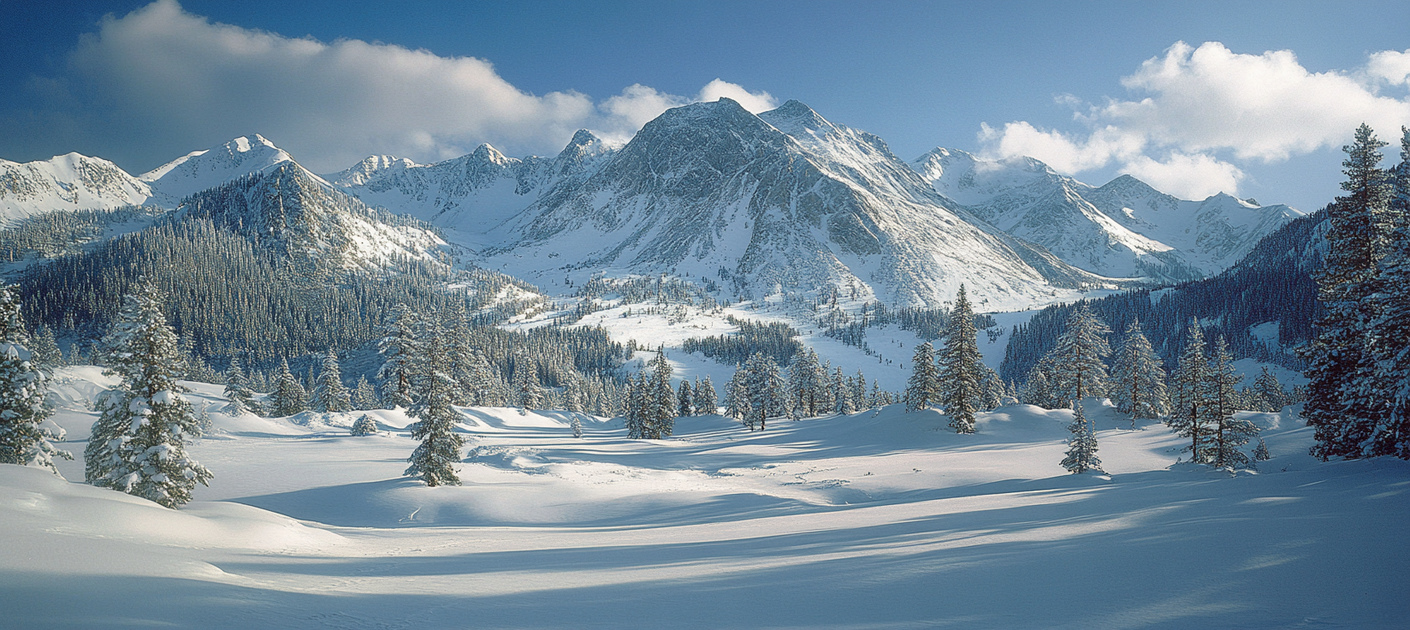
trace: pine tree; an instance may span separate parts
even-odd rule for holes
[[[72,454],[57,448],[53,443],[64,439],[65,433],[62,428],[45,422],[52,412],[45,401],[48,389],[46,376],[36,365],[37,357],[24,346],[25,330],[20,313],[21,305],[11,286],[0,286],[0,463],[42,467],[59,474],[53,458],[72,459]]]
[[[370,410],[380,408],[381,404],[378,398],[375,390],[367,379],[365,375],[361,375],[350,396],[350,401],[354,409],[359,410]]]
[[[789,386],[794,396],[793,406],[801,417],[814,417],[823,411],[822,404],[826,397],[822,390],[826,388],[828,377],[821,364],[815,351],[810,347],[806,352],[798,353],[789,368]]]
[[[512,386],[516,403],[522,415],[527,409],[537,409],[542,406],[543,398],[536,367],[531,359],[526,354],[521,352],[516,356]]]
[[[675,390],[670,386],[673,370],[663,351],[659,351],[649,366],[652,370],[648,394],[646,427],[649,439],[663,439],[672,435],[677,408]]]
[[[364,436],[373,435],[378,432],[378,428],[375,422],[371,416],[367,414],[363,414],[354,422],[350,430],[351,435],[356,436]]]
[[[110,366],[106,373],[122,378],[120,386],[104,393],[97,402],[101,415],[94,425],[85,453],[87,482],[146,498],[171,509],[191,501],[191,492],[197,483],[208,484],[213,474],[186,455],[184,447],[200,431],[199,424],[176,381],[183,367],[175,336],[161,310],[162,297],[154,286],[142,279],[126,298],[116,321],[103,341],[102,359]]]
[[[317,411],[324,412],[349,412],[352,408],[349,392],[342,383],[340,367],[335,352],[330,349],[323,359],[322,366],[313,389],[312,408]]]
[[[582,438],[584,434],[580,416],[578,413],[573,413],[570,422],[570,427],[574,438]]]
[[[243,370],[239,357],[232,357],[226,376],[226,386],[224,390],[225,397],[230,401],[226,408],[227,413],[234,416],[238,416],[251,413],[254,407],[253,392],[248,385],[248,381]]]
[[[698,413],[702,412],[706,415],[712,415],[718,413],[718,397],[710,376],[706,375],[697,385],[695,393],[695,403]]]
[[[832,379],[832,387],[834,403],[834,407],[833,412],[840,415],[844,415],[855,413],[856,407],[854,402],[852,389],[849,385],[840,367],[836,369]]]
[[[737,366],[726,388],[725,407],[725,415],[743,422],[752,429],[752,416],[749,401],[748,390],[746,385],[747,371],[742,366]]]
[[[1340,186],[1350,194],[1338,198],[1328,209],[1327,252],[1322,270],[1317,277],[1324,315],[1317,325],[1317,335],[1307,348],[1310,366],[1306,373],[1310,381],[1303,416],[1314,431],[1313,455],[1325,460],[1331,457],[1360,457],[1363,453],[1363,445],[1371,438],[1377,423],[1377,407],[1383,406],[1382,398],[1374,393],[1374,345],[1369,328],[1378,315],[1369,309],[1380,305],[1367,299],[1373,288],[1376,271],[1389,231],[1389,204],[1392,191],[1384,171],[1379,168],[1384,145],[1364,123],[1356,131],[1353,143],[1342,148],[1348,155],[1343,164],[1347,180]]]
[[[1278,412],[1286,405],[1286,394],[1281,384],[1268,367],[1264,366],[1261,373],[1254,382],[1254,398],[1258,407],[1255,411],[1270,412]]]
[[[417,370],[412,376],[412,397],[415,402],[407,413],[418,421],[409,426],[412,438],[422,442],[407,461],[411,464],[403,474],[418,477],[429,486],[461,485],[453,465],[461,459],[460,450],[464,445],[465,439],[453,430],[462,417],[452,407],[455,396],[456,382],[452,373],[453,369],[446,347],[446,332],[435,318],[429,318],[423,334],[423,355],[416,365]]]
[[[268,412],[275,417],[287,417],[307,410],[307,392],[296,377],[290,372],[287,360],[283,360],[276,376],[275,390],[270,394]]]
[[[963,285],[961,285],[947,326],[945,342],[938,359],[939,365],[936,373],[938,400],[950,418],[949,426],[959,433],[973,433],[975,429],[975,413],[982,404],[983,392],[981,382],[988,368],[984,365],[977,344],[977,331],[973,322],[974,316]]]
[[[1106,396],[1107,374],[1103,360],[1111,353],[1105,336],[1111,331],[1083,301],[1072,313],[1067,322],[1063,333],[1059,336],[1053,349],[1048,356],[1053,367],[1050,381],[1055,395],[1065,404],[1070,400]]]
[[[1369,383],[1369,391],[1362,391],[1360,395],[1383,401],[1377,408],[1376,422],[1362,452],[1368,456],[1393,455],[1403,459],[1410,459],[1410,128],[1402,127],[1400,163],[1390,174],[1392,195],[1390,205],[1393,229],[1368,300],[1371,304],[1367,314],[1374,317],[1369,328],[1375,336],[1371,349],[1374,371]]]
[[[33,361],[40,369],[50,369],[63,365],[63,355],[58,345],[52,330],[48,325],[40,325],[37,330],[30,349],[33,354]]]
[[[1235,371],[1232,365],[1233,359],[1223,335],[1217,337],[1214,355],[1211,359],[1205,390],[1206,403],[1204,407],[1207,419],[1204,425],[1212,431],[1209,439],[1212,443],[1210,464],[1220,468],[1246,468],[1251,460],[1239,449],[1259,433],[1258,427],[1249,420],[1235,416],[1235,403],[1237,396],[1237,387],[1242,378]]]
[[[1023,403],[1037,406],[1047,409],[1057,408],[1060,404],[1055,396],[1049,375],[1051,371],[1047,362],[1040,361],[1030,372],[1024,386],[1020,399]]]
[[[1204,424],[1208,416],[1205,406],[1208,402],[1205,394],[1209,378],[1209,367],[1204,350],[1205,344],[1202,330],[1196,321],[1189,327],[1187,344],[1172,378],[1172,411],[1167,422],[1177,435],[1190,439],[1190,445],[1182,449],[1191,453],[1192,462],[1208,463],[1212,457],[1208,432]]]
[[[1271,460],[1271,455],[1268,450],[1263,438],[1260,437],[1254,452],[1253,457],[1255,462]]]
[[[1150,343],[1142,331],[1139,320],[1133,320],[1126,330],[1125,335],[1113,358],[1111,381],[1111,397],[1118,411],[1131,416],[1133,428],[1136,420],[1161,418],[1169,413],[1169,400],[1165,383],[1167,376],[1159,358],[1154,352]]]
[[[908,381],[904,396],[907,412],[928,409],[939,401],[938,380],[938,370],[935,362],[933,346],[928,342],[924,342],[916,347],[912,362],[912,374]]]
[[[756,353],[749,358],[744,367],[745,378],[743,384],[748,413],[744,421],[751,431],[757,425],[759,430],[765,430],[767,418],[787,415],[788,410],[786,389],[787,385],[772,357],[762,353]]]
[[[684,379],[682,379],[677,395],[678,406],[677,413],[678,417],[688,417],[695,415],[694,406],[694,394],[693,389],[690,383]]]
[[[1098,446],[1092,425],[1086,418],[1080,400],[1072,400],[1072,406],[1074,413],[1074,418],[1068,429],[1073,436],[1068,440],[1069,449],[1060,465],[1074,474],[1080,474],[1089,470],[1102,472],[1100,459],[1097,455]]]
[[[378,345],[383,362],[377,376],[382,383],[382,401],[391,408],[409,408],[413,403],[411,378],[415,370],[415,364],[423,351],[420,336],[422,325],[421,318],[405,304],[399,304],[382,329],[383,336]]]

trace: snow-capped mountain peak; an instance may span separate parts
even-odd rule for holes
[[[143,203],[151,194],[148,184],[130,175],[108,160],[69,153],[48,160],[23,163],[0,160],[0,223],[8,223],[29,216],[55,210],[77,210],[104,209]]]
[[[182,199],[192,194],[250,174],[265,171],[281,163],[294,161],[290,155],[259,134],[240,137],[211,148],[192,152],[144,174],[138,178],[150,184],[155,201],[164,205],[174,205]]]

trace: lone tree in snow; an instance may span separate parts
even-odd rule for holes
[[[1080,474],[1089,470],[1102,472],[1100,460],[1097,455],[1098,445],[1091,423],[1086,419],[1082,404],[1079,400],[1074,400],[1072,404],[1074,412],[1074,418],[1068,429],[1072,435],[1068,441],[1069,448],[1061,464],[1066,469],[1074,474]]]
[[[408,411],[409,416],[419,419],[409,427],[412,438],[422,441],[408,460],[410,465],[404,474],[418,477],[429,486],[461,485],[453,465],[461,459],[460,448],[464,446],[464,438],[453,430],[462,417],[452,408],[456,385],[447,351],[442,327],[432,318],[428,323],[424,351],[415,373],[410,375],[412,397],[415,401]]]
[[[188,457],[184,450],[188,440],[200,433],[199,423],[176,381],[182,367],[176,336],[166,322],[157,288],[141,279],[132,293],[128,294],[114,324],[102,343],[101,356],[110,367],[106,373],[122,378],[119,386],[102,394],[96,403],[102,414],[94,425],[85,453],[87,482],[142,497],[173,509],[191,501],[191,492],[197,483],[208,484],[212,472]]]
[[[916,347],[912,362],[912,374],[908,381],[904,397],[907,412],[928,409],[939,400],[938,370],[935,361],[933,346],[928,342],[924,342]]]
[[[1118,411],[1131,416],[1133,428],[1136,420],[1161,418],[1169,414],[1169,399],[1166,387],[1166,374],[1160,359],[1154,352],[1150,343],[1143,333],[1139,321],[1135,319],[1128,327],[1124,337],[1113,358],[1110,395]]]
[[[951,419],[949,425],[958,433],[973,433],[975,429],[975,413],[983,404],[982,381],[986,378],[988,369],[984,366],[977,342],[977,331],[973,321],[974,315],[963,285],[961,285],[950,318],[945,341],[939,356],[939,366],[936,376],[939,401]]]
[[[583,438],[583,427],[581,422],[580,413],[573,413],[570,422],[570,427],[574,438]]]
[[[64,431],[53,424],[44,424],[51,412],[45,401],[48,380],[35,364],[35,357],[25,346],[27,336],[20,313],[20,304],[10,286],[0,286],[0,463],[44,467],[58,474],[53,458],[73,459],[72,453],[56,448],[52,442],[64,440]]]
[[[375,434],[379,431],[375,422],[371,416],[367,414],[363,414],[355,421],[350,430],[351,435],[356,436],[366,436]]]
[[[226,407],[227,413],[234,416],[244,415],[253,411],[255,404],[253,400],[253,392],[249,386],[247,377],[244,372],[239,357],[232,357],[226,376],[226,386],[223,393],[230,402]]]

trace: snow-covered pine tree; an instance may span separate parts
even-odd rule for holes
[[[823,411],[821,404],[827,398],[823,391],[827,387],[828,375],[824,372],[815,350],[810,348],[805,352],[797,354],[789,368],[789,386],[794,396],[793,406],[797,409],[799,417],[815,417]]]
[[[53,332],[49,326],[41,324],[35,333],[30,349],[33,354],[33,362],[41,369],[50,369],[63,365],[63,355],[58,345]]]
[[[1097,455],[1098,445],[1091,423],[1087,420],[1080,400],[1072,400],[1072,407],[1075,415],[1068,429],[1072,435],[1068,441],[1068,450],[1060,465],[1073,474],[1080,474],[1089,470],[1098,472],[1102,472],[1100,459]]]
[[[380,408],[381,404],[379,399],[375,390],[367,379],[365,375],[361,375],[350,396],[350,400],[354,409],[359,410],[370,410]]]
[[[975,429],[975,414],[982,404],[983,391],[980,385],[986,370],[977,343],[977,331],[973,321],[974,315],[963,285],[961,285],[947,325],[945,341],[940,352],[936,377],[938,400],[950,418],[949,426],[958,433],[973,433]]]
[[[114,324],[103,340],[102,359],[110,366],[106,372],[122,379],[119,386],[102,394],[96,402],[101,414],[94,426],[85,453],[86,480],[93,485],[107,487],[148,499],[174,509],[189,502],[195,484],[208,484],[213,474],[184,453],[187,442],[200,431],[190,404],[182,395],[184,389],[175,382],[183,367],[176,338],[161,309],[162,296],[154,286],[142,278],[127,296]]]
[[[1048,355],[1052,369],[1050,380],[1054,393],[1065,405],[1067,401],[1106,395],[1107,375],[1104,359],[1111,353],[1106,337],[1111,331],[1083,301],[1073,311],[1055,345]]]
[[[744,368],[745,376],[744,386],[749,414],[744,421],[751,431],[757,423],[759,431],[765,430],[767,418],[782,416],[788,413],[786,389],[787,385],[772,357],[764,353],[756,352],[746,363]]]
[[[652,370],[648,408],[647,434],[650,439],[663,439],[672,435],[677,409],[676,393],[671,384],[673,370],[662,349],[657,354],[650,366]]]
[[[415,364],[423,351],[420,340],[421,318],[406,304],[398,304],[382,328],[382,337],[379,341],[378,348],[383,361],[377,377],[382,382],[381,401],[390,408],[409,408],[413,403],[411,378],[416,371]]]
[[[453,465],[461,460],[460,450],[465,444],[464,437],[454,432],[455,427],[462,417],[452,406],[455,397],[456,383],[446,347],[445,331],[436,318],[428,318],[423,337],[423,354],[412,379],[414,403],[407,414],[419,420],[409,426],[411,437],[422,441],[410,457],[405,475],[418,477],[429,486],[461,485]]]
[[[1254,462],[1267,461],[1271,459],[1271,455],[1262,437],[1260,437],[1253,453],[1253,458]]]
[[[1381,394],[1365,395],[1374,391],[1374,345],[1369,325],[1377,316],[1367,308],[1377,304],[1368,300],[1389,229],[1389,206],[1392,190],[1384,171],[1379,168],[1382,155],[1379,149],[1387,144],[1379,140],[1369,126],[1362,124],[1356,131],[1353,143],[1342,148],[1348,155],[1343,164],[1347,180],[1340,185],[1349,194],[1338,197],[1328,208],[1327,252],[1321,272],[1316,277],[1324,313],[1317,325],[1316,336],[1307,346],[1309,386],[1303,416],[1314,429],[1315,443],[1310,452],[1323,460],[1333,457],[1360,457],[1377,424],[1376,408],[1383,405]]]
[[[1402,127],[1400,164],[1390,171],[1392,195],[1390,205],[1394,228],[1391,233],[1385,255],[1380,262],[1373,292],[1367,300],[1373,303],[1371,310],[1375,317],[1370,327],[1376,338],[1372,351],[1375,369],[1371,383],[1372,391],[1363,394],[1384,399],[1375,425],[1363,451],[1366,456],[1394,455],[1403,459],[1410,459],[1410,128]]]
[[[1276,412],[1281,410],[1286,404],[1287,395],[1281,384],[1268,367],[1264,366],[1260,374],[1254,382],[1253,393],[1255,402],[1258,407],[1255,411],[1270,412]]]
[[[1139,320],[1133,320],[1125,332],[1125,336],[1113,356],[1110,393],[1117,410],[1130,416],[1134,428],[1136,420],[1161,418],[1169,414],[1169,399],[1166,387],[1167,376],[1159,358],[1155,353],[1141,328]]]
[[[912,374],[908,381],[904,396],[907,412],[927,409],[938,402],[939,398],[938,383],[938,371],[935,361],[934,348],[928,341],[917,346],[912,361]]]
[[[369,414],[362,414],[353,424],[350,430],[351,436],[366,436],[375,434],[379,431],[375,421]]]
[[[859,410],[869,407],[867,395],[867,383],[866,376],[859,370],[853,377],[849,379],[849,384],[851,388],[851,393],[855,407]]]
[[[727,386],[724,404],[726,416],[742,421],[752,430],[752,419],[747,386],[747,370],[741,366],[737,366]]]
[[[832,380],[832,387],[834,403],[833,413],[844,415],[854,413],[856,409],[852,394],[852,389],[849,385],[840,367],[836,368]]]
[[[1238,394],[1237,386],[1242,379],[1235,371],[1232,364],[1233,360],[1224,337],[1220,335],[1216,341],[1214,354],[1211,358],[1205,389],[1206,403],[1204,407],[1208,419],[1205,424],[1211,431],[1210,465],[1220,468],[1246,468],[1250,462],[1248,457],[1240,448],[1260,431],[1253,422],[1235,415],[1235,404]]]
[[[644,401],[647,389],[644,372],[638,372],[636,379],[629,378],[627,381],[626,398],[624,413],[625,424],[629,439],[642,439],[645,434],[644,420],[645,416],[644,409]]]
[[[1037,406],[1047,409],[1053,409],[1060,405],[1054,394],[1050,377],[1049,364],[1041,361],[1030,371],[1019,400],[1024,403]]]
[[[287,417],[307,410],[307,392],[297,378],[290,372],[287,360],[283,360],[276,376],[276,381],[274,389],[269,396],[269,403],[267,411],[274,417]]]
[[[710,376],[706,375],[702,380],[697,383],[695,394],[695,402],[698,412],[702,412],[706,415],[712,415],[718,413],[718,397]]]
[[[690,382],[682,378],[677,394],[677,416],[682,417],[688,417],[695,415],[694,406],[694,393]]]
[[[477,353],[471,342],[471,334],[467,314],[463,304],[459,304],[452,313],[447,331],[449,345],[447,352],[457,386],[455,396],[455,405],[477,405],[476,397],[477,385],[475,372],[477,367],[475,357]]]
[[[238,357],[232,357],[226,373],[226,385],[224,391],[225,397],[230,401],[226,408],[226,413],[235,416],[251,413],[254,407],[253,393],[248,384],[248,380]]]
[[[498,406],[504,403],[502,396],[497,394],[502,388],[500,375],[481,352],[475,351],[471,356],[470,379],[470,391],[468,397],[472,405],[487,406]]]
[[[336,352],[330,349],[324,357],[321,368],[313,389],[312,402],[311,406],[315,411],[326,412],[349,412],[352,408],[349,392],[342,382],[340,366],[338,362]]]
[[[1167,423],[1176,434],[1190,440],[1189,446],[1181,450],[1190,452],[1192,461],[1199,463],[1210,463],[1212,455],[1209,432],[1204,425],[1208,415],[1204,407],[1207,403],[1206,384],[1209,380],[1209,364],[1206,359],[1203,332],[1197,322],[1192,322],[1188,332],[1186,345],[1172,378],[1171,396],[1172,410]]]
[[[583,427],[581,421],[581,414],[572,412],[570,422],[570,428],[574,437],[579,439],[583,437]]]
[[[519,408],[521,415],[529,409],[537,409],[542,406],[543,398],[537,374],[537,368],[532,360],[527,354],[521,352],[516,355],[512,385],[516,404]]]
[[[572,370],[567,370],[562,377],[562,389],[561,396],[563,409],[570,412],[576,413],[584,411],[585,397],[582,384]]]
[[[48,391],[46,375],[36,365],[37,358],[24,345],[26,334],[20,312],[21,305],[11,286],[0,286],[0,464],[44,467],[59,475],[53,458],[72,459],[72,454],[57,448],[53,443],[65,439],[64,430],[46,421],[52,412],[44,400]]]

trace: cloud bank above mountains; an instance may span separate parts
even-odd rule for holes
[[[1086,131],[1074,133],[1039,128],[1025,121],[1013,121],[998,127],[984,125],[979,135],[985,154],[1003,157],[1027,155],[1049,163],[1060,172],[1079,173],[1112,165],[1178,197],[1198,199],[1221,191],[1236,194],[1245,175],[1238,162],[1277,162],[1328,147],[1339,146],[1361,122],[1367,122],[1385,139],[1398,139],[1400,126],[1410,123],[1410,99],[1403,88],[1410,84],[1410,52],[1384,51],[1369,55],[1366,66],[1346,71],[1309,72],[1290,50],[1269,51],[1258,55],[1234,53],[1219,42],[1206,42],[1197,47],[1178,41],[1161,56],[1146,60],[1136,72],[1122,79],[1122,86],[1142,97],[1137,100],[1109,99],[1101,105],[1083,105],[1079,99],[1065,95],[1059,101],[1074,108],[1074,118]]]
[[[572,89],[539,95],[524,92],[498,75],[490,61],[471,57],[447,57],[390,44],[343,39],[329,43],[217,23],[183,10],[175,0],[160,0],[125,16],[105,18],[97,32],[84,37],[70,57],[71,78],[82,85],[78,95],[111,109],[111,117],[153,137],[205,138],[207,145],[256,131],[271,138],[316,170],[329,171],[347,167],[370,153],[391,154],[428,162],[463,155],[485,141],[512,153],[552,154],[560,150],[577,129],[588,128],[609,140],[626,141],[646,122],[670,107],[728,96],[756,113],[777,106],[773,97],[716,78],[690,97],[665,93],[643,85],[632,85],[602,103]],[[168,150],[151,160],[169,159],[174,153]]]

